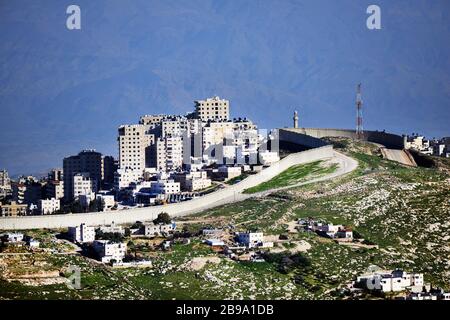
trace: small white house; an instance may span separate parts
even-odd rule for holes
[[[43,199],[39,200],[38,204],[38,208],[39,212],[43,215],[50,214],[52,214],[60,209],[60,200],[58,199],[53,198],[49,199]]]
[[[5,237],[8,242],[11,243],[15,243],[23,241],[24,237],[25,236],[21,233],[5,233],[7,234],[3,234],[2,237]]]
[[[37,240],[31,238],[31,239],[28,240],[27,245],[31,248],[38,248],[40,246],[40,242]]]
[[[238,242],[250,248],[260,246],[263,241],[263,233],[261,232],[242,232],[238,234]]]
[[[108,263],[113,260],[117,262],[121,262],[125,256],[127,247],[125,243],[114,243],[107,240],[97,240],[93,242],[93,248],[99,257],[100,261],[104,263]]]
[[[148,223],[144,224],[144,235],[147,237],[152,237],[164,235],[174,231],[176,228],[176,224],[173,222],[169,224],[160,224]]]

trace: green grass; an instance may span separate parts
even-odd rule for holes
[[[248,189],[244,190],[244,193],[250,194],[269,190],[274,189],[285,187],[299,183],[312,176],[316,177],[334,172],[337,168],[336,164],[329,166],[323,166],[323,161],[316,161],[311,163],[295,165],[284,171],[275,177],[270,180]]]

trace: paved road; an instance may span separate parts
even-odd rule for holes
[[[244,200],[259,195],[257,194],[250,195],[241,193],[246,189],[252,187],[269,180],[293,165],[305,163],[320,160],[326,160],[330,159],[339,164],[338,169],[332,173],[297,185],[300,185],[322,181],[334,178],[350,172],[357,167],[357,161],[333,150],[331,146],[326,146],[292,154],[259,173],[248,177],[239,183],[192,200],[160,206],[153,206],[149,207],[115,211],[91,213],[57,215],[53,215],[0,218],[0,229],[9,230],[17,230],[51,228],[62,228],[70,226],[75,226],[81,223],[85,223],[89,225],[98,225],[116,223],[132,223],[136,221],[150,221],[156,218],[159,213],[166,212],[173,217],[177,217],[184,216],[213,208],[222,205]]]

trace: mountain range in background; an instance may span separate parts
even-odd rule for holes
[[[420,132],[431,138],[449,135],[450,109],[450,1],[376,1],[382,11],[382,30],[368,30],[366,26],[366,9],[372,1],[334,0],[282,1],[220,1],[216,0],[162,1],[135,0],[17,1],[0,0],[0,168],[6,168],[12,175],[44,172],[51,167],[62,166],[62,157],[78,153],[81,149],[94,148],[105,154],[117,155],[117,127],[121,124],[136,123],[140,115],[157,113],[180,114],[193,110],[195,100],[217,95],[230,100],[232,117],[249,117],[262,128],[291,126],[293,110],[299,110],[300,126],[355,128],[355,92],[357,83],[362,82],[364,128],[400,133]],[[81,30],[67,30],[66,25],[66,9],[72,3],[81,7]]]

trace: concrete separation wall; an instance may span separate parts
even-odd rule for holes
[[[90,225],[98,225],[116,223],[132,223],[136,221],[147,221],[155,219],[159,213],[164,212],[168,213],[173,217],[183,216],[226,204],[243,200],[249,197],[241,193],[244,190],[269,180],[293,165],[328,159],[333,157],[333,147],[330,145],[320,147],[297,153],[291,154],[257,174],[250,176],[239,183],[209,194],[202,197],[184,202],[143,208],[137,208],[125,210],[93,213],[54,215],[14,217],[6,217],[0,218],[0,229],[7,230],[17,230],[51,228],[63,228],[71,226],[75,226],[83,223]]]
[[[320,139],[326,137],[343,137],[355,139],[357,138],[355,130],[345,129],[314,128],[289,128],[285,129],[280,129],[280,141],[282,136],[289,137],[289,132],[309,136]],[[363,133],[362,140],[381,144],[389,148],[402,150],[405,146],[405,138],[402,136],[381,131],[364,131]],[[303,137],[301,138],[297,138],[299,142],[305,143],[313,146],[319,143]]]
[[[280,146],[284,142],[293,143],[291,144],[296,144],[310,148],[315,148],[322,147],[328,145],[325,141],[317,137],[301,132],[297,129],[279,129],[279,134]]]

